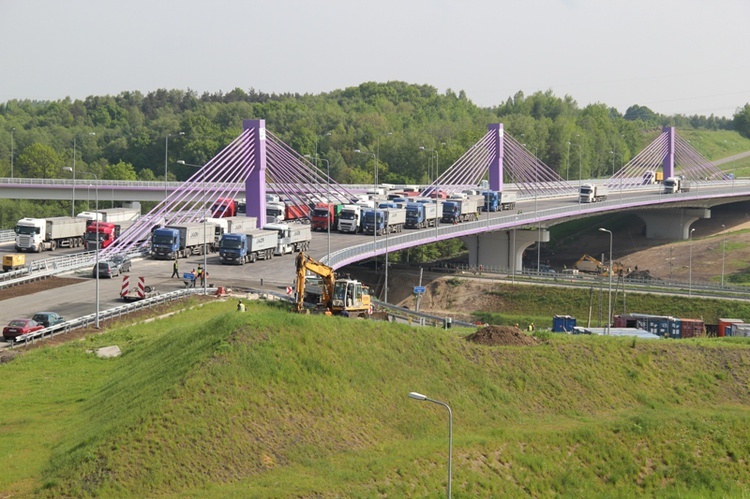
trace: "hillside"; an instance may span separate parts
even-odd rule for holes
[[[35,349],[0,365],[5,382],[0,390],[5,419],[0,441],[6,474],[0,475],[0,488],[6,496],[46,495],[142,497],[161,495],[183,496],[306,497],[441,496],[446,486],[446,411],[437,406],[406,397],[413,390],[449,403],[453,411],[453,492],[458,497],[537,496],[739,496],[750,482],[746,460],[750,439],[746,430],[750,360],[747,342],[709,340],[648,342],[611,338],[555,336],[521,346],[491,346],[466,340],[470,331],[411,328],[393,324],[293,314],[272,304],[252,303],[245,314],[235,313],[233,302],[218,302],[152,323],[122,328],[59,347]],[[116,343],[124,353],[117,359],[99,360],[87,351]]]

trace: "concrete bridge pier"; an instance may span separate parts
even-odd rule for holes
[[[469,249],[469,265],[473,267],[479,266],[509,268],[511,272],[520,272],[522,268],[522,257],[525,250],[536,242],[549,242],[550,235],[546,228],[534,229],[521,229],[497,231],[469,236],[461,238]]]
[[[638,211],[634,213],[646,223],[646,239],[652,239],[688,240],[690,235],[690,227],[692,223],[699,219],[708,219],[711,215],[710,209],[702,208],[677,208],[673,209],[666,209],[652,210],[648,212]]]

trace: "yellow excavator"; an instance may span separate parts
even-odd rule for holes
[[[575,268],[583,272],[595,273],[601,275],[608,275],[608,266],[587,254],[584,254],[574,265]],[[612,264],[613,275],[620,275],[627,270],[625,268],[620,262],[615,261]]]
[[[371,304],[369,288],[357,280],[349,279],[337,279],[333,269],[317,261],[300,251],[296,258],[296,289],[297,295],[296,308],[299,313],[304,311],[305,290],[308,271],[322,278],[321,305],[335,314],[340,315],[367,316],[371,311]]]

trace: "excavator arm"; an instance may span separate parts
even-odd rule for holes
[[[296,281],[296,288],[297,296],[296,307],[298,312],[304,311],[304,300],[306,280],[306,273],[309,271],[319,276],[323,279],[323,284],[322,301],[330,309],[335,282],[335,271],[331,268],[315,260],[302,252],[299,252],[296,258],[296,270],[297,274]]]

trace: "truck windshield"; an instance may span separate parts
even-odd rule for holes
[[[313,214],[314,217],[318,217],[327,218],[329,212],[327,210],[321,209],[315,209],[313,213]]]
[[[241,241],[238,239],[222,239],[220,243],[220,249],[240,249],[242,245],[241,246]]]
[[[171,245],[174,241],[174,237],[170,235],[155,234],[153,239],[153,243],[156,244]]]
[[[592,191],[593,190],[589,187],[584,186],[580,188],[580,193],[583,194],[590,194]]]
[[[267,216],[272,216],[276,217],[284,215],[283,214],[282,210],[278,209],[276,209],[270,208],[272,209],[267,209],[266,214],[267,212]]]
[[[353,211],[342,211],[340,215],[340,218],[344,220],[353,220],[357,217]]]
[[[419,214],[419,209],[417,208],[407,208],[406,214],[407,218],[418,218]]]
[[[38,227],[17,225],[15,228],[15,233],[17,234],[30,235],[39,234],[39,229]]]

